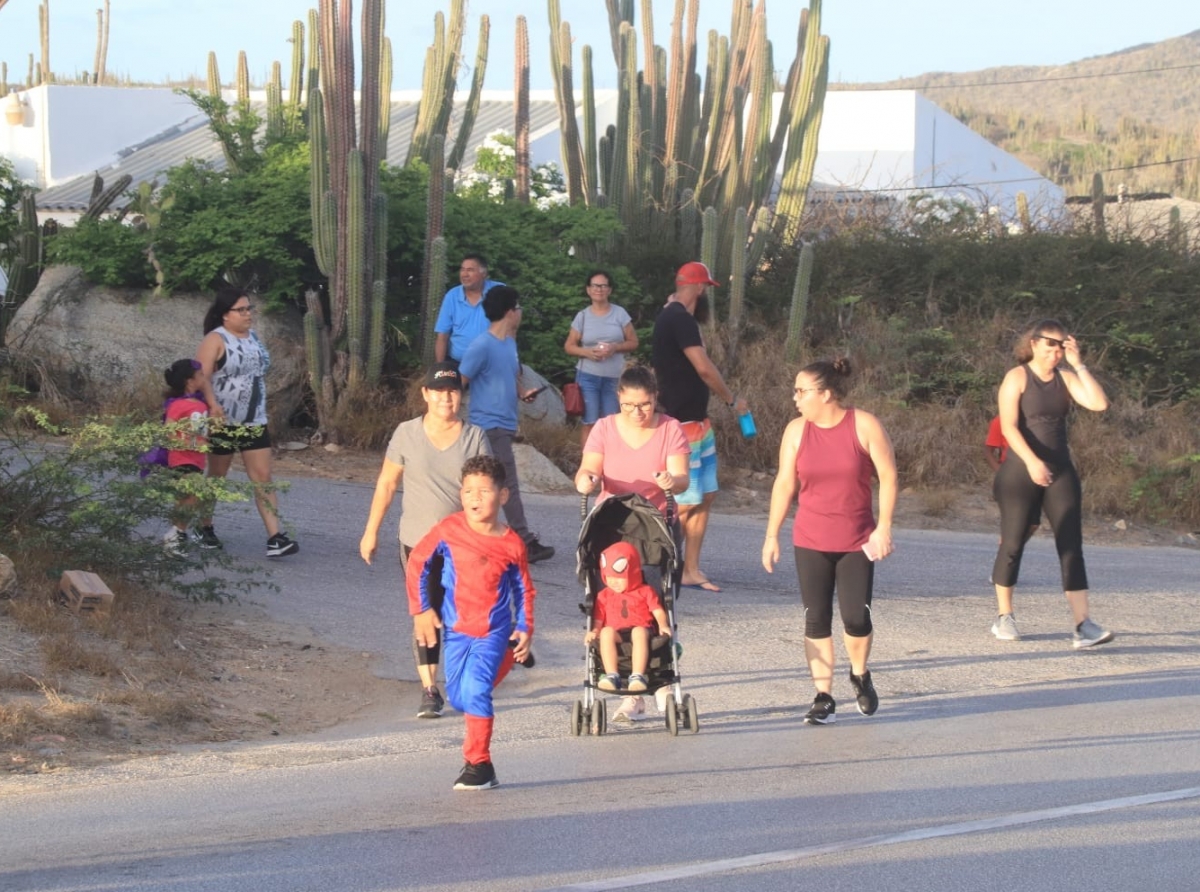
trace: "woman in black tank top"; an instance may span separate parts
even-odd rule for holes
[[[1070,456],[1067,438],[1067,417],[1073,403],[1094,411],[1103,411],[1109,405],[1103,390],[1081,361],[1078,344],[1057,320],[1043,320],[1023,333],[1013,353],[1021,364],[1007,373],[999,391],[1000,428],[1010,448],[996,476],[993,490],[1001,511],[1001,541],[992,572],[999,612],[991,633],[1000,640],[1019,640],[1012,605],[1013,588],[1017,581],[1028,527],[1039,522],[1043,510],[1054,531],[1056,548],[1060,561],[1063,587],[1074,618],[1073,646],[1080,649],[1109,641],[1114,636],[1089,619],[1087,579],[1082,550],[1081,486]],[[1070,368],[1059,367],[1065,357]]]

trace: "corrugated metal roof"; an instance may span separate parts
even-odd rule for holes
[[[165,172],[191,158],[206,163],[216,170],[224,170],[226,162],[219,144],[213,135],[204,116],[198,115],[137,146],[129,147],[119,162],[97,171],[109,185],[126,172],[134,178],[129,190],[134,191],[144,182],[165,181]],[[482,100],[471,134],[463,166],[465,171],[474,165],[475,151],[488,135],[500,129],[511,134],[514,128],[514,105],[508,100]],[[91,198],[93,175],[86,175],[41,191],[35,196],[38,209],[45,212],[78,213],[86,210]],[[386,162],[399,167],[407,158],[418,106],[417,101],[392,101]],[[532,100],[530,104],[531,133],[534,138],[558,127],[557,105],[552,101]],[[451,151],[462,118],[464,103],[456,102],[448,131],[450,136],[447,154]],[[261,115],[265,108],[257,108]]]

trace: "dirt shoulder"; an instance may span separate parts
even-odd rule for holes
[[[173,602],[158,613],[167,639],[148,649],[97,634],[81,619],[73,631],[98,657],[75,668],[46,668],[46,633],[34,634],[18,625],[0,601],[0,771],[15,773],[51,772],[170,752],[187,745],[236,741],[256,741],[308,733],[351,721],[385,716],[412,683],[377,678],[371,670],[372,655],[318,641],[308,630],[274,621],[260,608],[249,604],[203,605]],[[998,511],[987,492],[963,489],[936,493],[901,492],[895,523],[898,528],[993,532],[998,528]],[[372,484],[378,474],[380,455],[313,448],[279,451],[275,470],[279,479],[312,477]],[[766,473],[735,470],[724,474],[718,512],[765,516],[772,479]],[[1174,545],[1181,532],[1092,517],[1085,522],[1085,539],[1091,544]]]

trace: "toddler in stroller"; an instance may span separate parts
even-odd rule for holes
[[[699,723],[693,697],[682,693],[675,607],[679,592],[678,536],[663,514],[640,494],[608,496],[588,514],[585,501],[580,505],[584,518],[577,551],[577,572],[586,594],[580,609],[587,616],[585,642],[586,675],[582,698],[573,705],[570,728],[573,735],[606,733],[607,717],[603,692],[656,693],[668,730],[674,737],[681,727],[695,733]],[[611,584],[620,576],[625,584],[624,594]],[[656,624],[659,635],[650,634]]]
[[[645,692],[648,687],[647,671],[653,619],[657,624],[659,636],[671,637],[670,623],[656,591],[643,580],[640,556],[630,543],[619,542],[606,549],[600,556],[600,576],[605,585],[596,598],[591,628],[587,632],[584,640],[587,645],[598,639],[600,656],[604,671],[596,685],[601,691],[616,692],[620,687],[618,641],[629,641],[631,669],[625,689],[632,693]]]

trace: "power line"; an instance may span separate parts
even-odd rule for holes
[[[925,192],[939,190],[970,189],[983,187],[1021,183],[1054,182],[1049,176],[1037,175],[1036,176],[973,182],[965,182],[955,181],[940,185],[933,184],[896,187],[858,188],[842,185],[835,190],[865,194],[880,194],[906,192]],[[1170,165],[1200,160],[1200,155],[1168,161],[1153,162],[1102,169],[1095,172],[1104,173],[1120,172],[1155,166]]]
[[[1002,86],[1102,78],[1196,69],[1200,67],[1200,63],[1125,71],[1088,74],[1054,76],[1003,81],[979,82],[944,84],[933,84],[927,83],[917,87],[889,87],[881,89],[889,91],[896,91],[916,89],[920,91],[943,89],[952,89]],[[909,80],[919,80],[919,78],[913,78]]]

